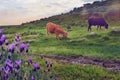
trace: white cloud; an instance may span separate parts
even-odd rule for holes
[[[0,18],[1,16],[2,20],[0,20],[0,25],[3,24],[21,24],[23,22],[29,21],[35,19],[39,19],[45,17],[51,16],[56,14],[60,14],[61,13],[66,12],[74,8],[75,7],[83,6],[81,5],[85,3],[84,2],[83,0],[0,0]]]

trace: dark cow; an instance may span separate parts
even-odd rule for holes
[[[99,17],[90,17],[88,20],[88,31],[91,31],[91,26],[97,26],[97,31],[99,27],[101,30],[102,25],[103,27],[104,25],[105,29],[108,29],[108,25],[104,19],[105,18]]]

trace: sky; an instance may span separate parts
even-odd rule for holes
[[[51,16],[58,14],[69,12],[71,10],[75,7],[79,7],[86,3],[96,1],[94,0],[0,0],[0,25],[21,25],[19,24],[35,20],[39,20],[39,19]]]

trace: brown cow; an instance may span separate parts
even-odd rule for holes
[[[59,40],[59,35],[62,34],[64,38],[67,38],[68,34],[61,26],[51,22],[48,22],[46,26],[46,33],[47,35],[52,34],[56,34],[56,39]]]

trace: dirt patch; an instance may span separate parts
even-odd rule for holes
[[[88,65],[88,64],[91,65],[95,65],[103,67],[109,69],[113,70],[117,70],[120,71],[120,61],[110,60],[101,59],[92,57],[80,56],[73,56],[67,57],[52,55],[47,56],[49,55],[35,55],[37,56],[41,56],[41,57],[53,59],[57,61],[57,62],[66,63],[75,64]],[[33,55],[35,56],[34,54]]]

